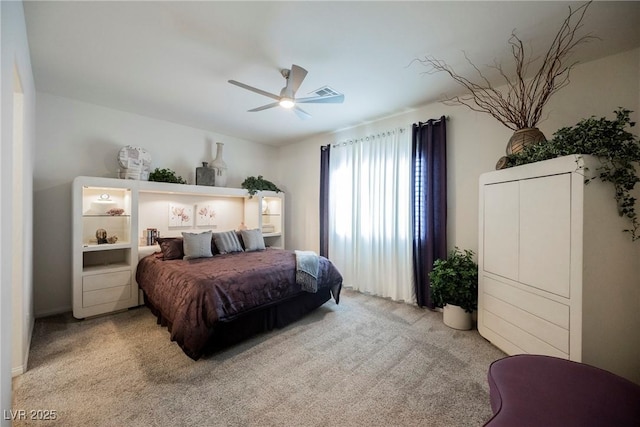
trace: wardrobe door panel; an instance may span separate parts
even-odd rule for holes
[[[569,297],[570,284],[571,252],[571,178],[569,173],[524,180],[520,181],[520,195],[519,199],[520,209],[519,271],[519,282],[564,297]]]
[[[518,213],[519,205],[519,185],[518,181],[484,185],[484,225],[484,247],[483,270],[488,272],[514,280],[518,280],[518,249],[519,217]]]

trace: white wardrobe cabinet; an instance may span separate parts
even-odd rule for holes
[[[640,241],[632,243],[630,235],[622,231],[630,224],[617,213],[612,184],[595,180],[585,186],[585,174],[593,174],[599,164],[598,159],[591,156],[568,156],[484,174],[480,177],[479,212],[479,284],[478,327],[480,334],[510,355],[524,353],[552,355],[601,367],[640,383]]]

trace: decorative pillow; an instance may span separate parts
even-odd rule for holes
[[[211,251],[214,256],[220,253],[216,245],[212,234],[211,247]]]
[[[217,233],[213,233],[213,239],[218,250],[222,254],[237,252],[244,252],[235,231],[231,230],[226,232]]]
[[[240,232],[244,243],[245,251],[257,251],[266,249],[262,233],[260,229],[253,229],[251,230],[241,230]]]
[[[245,246],[244,242],[242,237],[241,230],[236,230],[236,235],[239,241],[241,246],[243,249],[244,250],[246,249]]]
[[[167,237],[165,238],[158,238],[156,239],[160,246],[161,251],[165,260],[182,259],[184,255],[183,248],[183,238],[179,237]]]
[[[212,234],[211,230],[200,233],[194,233],[182,232],[184,243],[184,255],[183,259],[187,260],[191,259],[212,257],[213,256],[211,248]]]

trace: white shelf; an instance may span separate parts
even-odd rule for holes
[[[86,213],[82,215],[82,216],[86,218],[92,218],[96,217],[105,218],[130,218],[129,214],[116,215],[102,214],[90,214]]]
[[[156,182],[148,181],[134,181],[135,188],[140,192],[167,194],[194,195],[199,195],[223,197],[249,197],[247,190],[243,189],[210,186],[194,185]]]
[[[137,224],[137,205],[135,201],[135,184],[129,181],[105,178],[77,177],[73,183],[73,204],[72,208],[73,218],[73,315],[80,319],[138,305],[137,286],[132,279],[135,268],[133,261],[136,257],[137,248],[133,246],[132,242]],[[96,244],[95,239],[96,230],[104,229],[108,237],[117,236],[119,240],[115,243]],[[108,215],[106,209],[123,209],[122,215]],[[121,292],[122,287],[128,287],[129,291],[125,293]],[[99,205],[105,200],[109,202],[107,206]],[[112,299],[116,293],[118,297],[117,303]],[[108,193],[106,199],[102,197],[104,193]]]
[[[117,263],[113,263],[105,265],[101,265],[85,266],[83,269],[83,274],[90,274],[111,272],[131,270],[131,264],[123,262],[119,262]]]
[[[83,244],[83,252],[104,251],[114,250],[121,249],[130,249],[132,246],[131,242],[124,242],[120,243],[108,244],[110,243],[102,244]]]
[[[278,237],[282,236],[282,233],[277,233],[279,232],[273,233],[264,233],[264,232],[262,233],[263,237]]]

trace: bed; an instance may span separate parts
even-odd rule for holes
[[[160,325],[167,327],[171,335],[171,340],[176,342],[188,356],[194,360],[260,332],[282,327],[298,319],[333,298],[338,304],[342,283],[342,276],[331,262],[323,257],[317,257],[317,292],[306,291],[296,278],[300,274],[295,252],[272,248],[263,250],[220,254],[210,257],[191,259],[168,259],[160,252],[146,256],[139,261],[135,277],[144,295],[145,303],[157,318]]]

